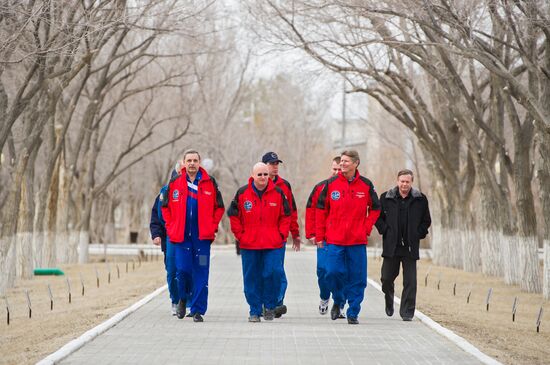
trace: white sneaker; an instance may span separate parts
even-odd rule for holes
[[[321,300],[319,306],[319,312],[321,315],[325,315],[328,311],[329,301],[328,299],[326,300]]]
[[[174,317],[177,313],[177,304],[173,303],[171,305],[171,312]]]

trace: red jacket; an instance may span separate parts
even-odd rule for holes
[[[316,209],[318,201],[319,196],[327,180],[324,180],[316,185],[311,192],[306,205],[305,220],[305,234],[307,239],[310,239],[316,236],[315,232],[316,218]]]
[[[270,179],[261,199],[252,187],[253,179],[249,178],[249,183],[238,190],[234,198],[228,211],[228,216],[230,217],[231,229],[239,243],[240,248],[256,250],[281,248],[289,232],[291,209],[282,190],[275,186],[275,185]]]
[[[290,183],[286,180],[279,176],[278,175],[275,185],[281,189],[284,193],[287,200],[290,206],[291,211],[290,230],[293,238],[298,238],[299,234],[298,215],[297,208]],[[285,240],[286,242],[286,235]]]
[[[203,177],[199,180],[198,187],[198,219],[199,239],[204,240],[214,240],[218,229],[218,225],[224,213],[224,206],[222,197],[214,178],[209,176],[205,169],[199,167]],[[169,185],[168,196],[162,199],[168,199],[168,204],[164,203],[162,207],[162,214],[165,221],[166,231],[171,243],[180,243],[184,241],[187,195],[188,195],[187,176],[185,167],[180,174],[172,179]]]
[[[326,181],[318,199],[316,217],[316,240],[321,242],[324,238],[328,244],[347,245],[367,244],[370,233],[380,214],[380,202],[371,180],[361,176],[357,170],[354,180],[350,182],[340,173]]]

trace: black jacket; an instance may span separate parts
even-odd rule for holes
[[[380,199],[381,205],[381,213],[376,223],[376,227],[378,231],[383,237],[383,257],[393,257],[398,243],[398,222],[399,208],[397,199],[399,192],[397,186],[381,195]],[[408,212],[407,238],[410,249],[410,257],[419,260],[419,240],[425,238],[431,223],[428,201],[425,195],[413,188],[410,193],[412,200],[409,205]]]

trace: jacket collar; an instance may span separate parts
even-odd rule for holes
[[[338,171],[338,176],[341,180],[342,179],[347,182],[352,183],[356,181],[360,175],[359,171],[360,170],[356,169],[355,175],[352,181],[350,181],[343,175],[341,171],[339,173]]]
[[[268,183],[266,189],[263,191],[266,192],[275,188],[276,186],[270,178],[268,178]],[[254,181],[253,177],[249,177],[248,184],[249,188],[252,189],[253,189],[253,181]]]
[[[399,191],[397,186],[395,186],[395,187],[389,190],[386,195],[386,198],[391,199],[396,199],[399,195]],[[422,195],[422,193],[418,190],[414,188],[412,188],[410,193],[412,198],[420,198]]]
[[[201,175],[201,179],[199,180],[203,181],[210,180],[210,177],[204,168],[199,166],[199,171]],[[185,176],[186,180],[187,178],[186,169],[184,166],[181,171],[181,175]],[[197,172],[197,176],[199,175]]]

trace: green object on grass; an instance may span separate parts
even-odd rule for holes
[[[59,275],[64,275],[64,273],[61,269],[57,268],[38,268],[34,269],[34,275],[54,275],[58,276]]]

